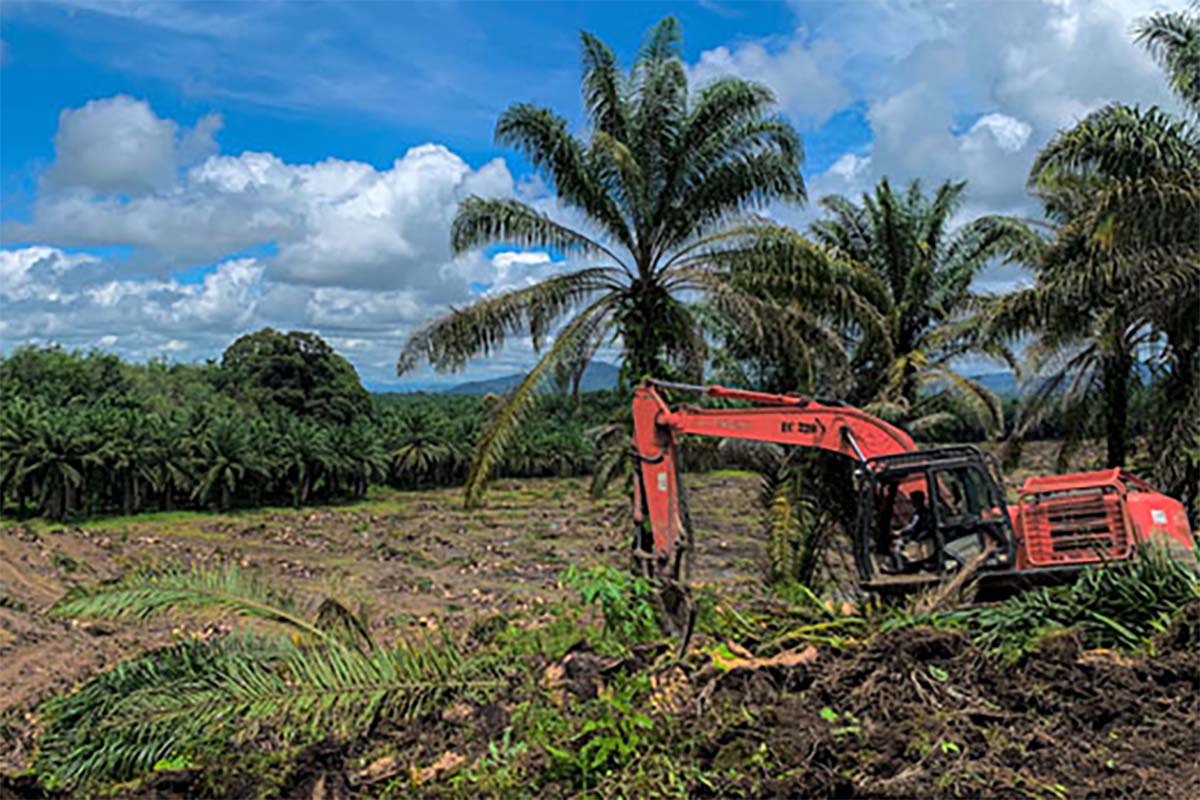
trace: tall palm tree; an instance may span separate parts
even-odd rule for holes
[[[1164,487],[1183,496],[1194,518],[1200,513],[1200,459],[1184,457],[1200,443],[1200,235],[1200,78],[1200,14],[1181,12],[1152,15],[1139,23],[1136,37],[1158,58],[1189,116],[1181,119],[1155,107],[1145,109],[1114,103],[1089,115],[1069,130],[1060,132],[1037,157],[1030,174],[1030,185],[1045,197],[1060,195],[1085,182],[1088,190],[1042,252],[1039,280],[1033,288],[1010,299],[1004,312],[1010,321],[1023,317],[1027,323],[1049,329],[1065,314],[1089,308],[1093,319],[1120,314],[1123,326],[1158,338],[1154,360],[1159,372],[1161,413],[1157,414],[1150,441],[1157,477]],[[1123,403],[1115,389],[1107,395],[1109,405]],[[1110,461],[1122,461],[1123,451],[1110,452]]]
[[[180,413],[163,414],[152,414],[147,421],[152,432],[153,443],[149,455],[152,478],[151,483],[159,494],[160,510],[172,510],[177,497],[190,490],[194,482],[193,473],[193,445],[186,434],[185,420]]]
[[[84,486],[84,469],[98,459],[96,436],[82,422],[83,416],[77,412],[63,415],[44,414],[38,417],[31,457],[25,469],[40,489],[40,502],[44,513],[51,518],[63,519],[74,510],[76,498]]]
[[[915,432],[944,420],[944,414],[923,414],[933,389],[956,392],[969,403],[986,426],[996,432],[1004,424],[999,401],[990,390],[956,371],[954,361],[973,352],[1007,358],[1005,351],[980,337],[974,313],[978,300],[971,287],[974,279],[991,260],[1015,252],[1033,235],[1021,221],[1004,216],[984,216],[952,229],[950,220],[962,205],[966,183],[945,181],[928,196],[917,181],[898,193],[885,177],[872,193],[864,194],[858,204],[843,196],[827,196],[820,201],[827,215],[811,225],[812,238],[836,256],[863,267],[880,281],[884,291],[873,296],[879,314],[888,322],[882,334],[860,331],[852,351],[850,399],[882,415],[903,422]]]
[[[276,465],[286,484],[293,505],[298,507],[307,502],[314,490],[323,487],[323,469],[332,459],[329,442],[329,435],[326,428],[298,417],[280,414],[275,420],[274,427],[280,457]]]
[[[447,466],[455,454],[447,438],[445,420],[430,408],[419,406],[384,416],[382,434],[385,450],[389,455],[392,477],[406,486],[420,486],[449,473]]]
[[[1033,375],[1032,389],[1025,394],[1009,443],[1011,456],[1017,456],[1022,438],[1058,407],[1067,426],[1058,453],[1058,467],[1065,468],[1069,455],[1084,436],[1101,429],[1106,439],[1106,465],[1123,466],[1129,449],[1129,395],[1136,376],[1137,352],[1147,344],[1146,327],[1130,309],[1111,298],[1077,297],[1066,303],[1060,292],[1076,275],[1092,266],[1093,251],[1082,227],[1095,193],[1103,190],[1103,181],[1093,176],[1059,177],[1053,185],[1039,188],[1050,235],[1029,240],[1023,248],[1022,259],[1034,272],[1035,284],[996,298],[987,314],[990,335],[1009,340],[1031,336],[1025,354],[1028,370]]]
[[[496,140],[519,150],[553,187],[558,201],[580,224],[560,223],[520,200],[471,197],[460,203],[452,228],[452,249],[456,254],[494,243],[558,250],[586,265],[526,288],[493,294],[439,318],[410,337],[397,360],[400,375],[425,361],[440,369],[460,369],[470,358],[495,352],[511,335],[528,330],[536,351],[553,338],[536,365],[489,422],[473,456],[466,487],[467,505],[478,502],[483,484],[520,419],[559,364],[581,365],[601,339],[620,339],[625,384],[647,375],[700,377],[706,344],[687,297],[704,294],[758,339],[789,335],[767,304],[730,281],[731,271],[824,270],[823,292],[812,301],[852,302],[840,271],[794,233],[750,215],[771,202],[803,202],[805,194],[800,168],[803,157],[800,137],[789,123],[772,113],[775,97],[765,86],[728,77],[691,92],[680,53],[678,23],[669,17],[650,30],[629,72],[622,72],[612,51],[596,37],[582,33],[582,86],[587,136],[572,135],[567,120],[547,108],[515,103],[499,117]]]

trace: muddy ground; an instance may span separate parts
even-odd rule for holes
[[[366,608],[375,639],[386,643],[418,629],[458,628],[484,616],[524,612],[562,596],[557,577],[568,565],[629,565],[629,503],[615,491],[595,501],[580,480],[497,481],[482,511],[464,512],[460,490],[375,491],[367,501],[344,507],[263,510],[220,515],[185,512],[99,520],[82,525],[4,523],[0,528],[0,736],[9,731],[8,741],[0,740],[0,772],[20,766],[28,754],[20,720],[36,701],[143,650],[163,644],[206,622],[170,616],[142,622],[55,620],[42,613],[74,586],[113,578],[130,569],[234,561],[314,604],[325,594]],[[765,571],[765,555],[758,533],[754,478],[742,473],[690,476],[693,517],[699,531],[695,578],[708,584],[755,586]]]
[[[1195,635],[1200,609],[1192,608],[1189,631],[1157,658],[1133,658],[1106,651],[1086,650],[1077,636],[1066,634],[1046,640],[1038,651],[1009,666],[984,656],[962,633],[918,628],[887,633],[868,645],[840,652],[823,651],[800,669],[723,680],[710,709],[693,722],[704,733],[695,740],[693,758],[713,765],[750,763],[759,749],[768,756],[761,772],[745,771],[712,794],[732,792],[779,797],[1094,797],[1200,798],[1200,656]],[[727,728],[719,720],[736,714],[748,722]]]
[[[865,798],[1167,798],[1189,800],[1200,795],[1200,606],[1191,606],[1176,627],[1159,639],[1155,657],[1135,656],[1087,648],[1078,634],[1066,631],[1046,638],[1036,650],[1011,663],[982,652],[961,632],[918,627],[893,631],[848,647],[811,646],[771,659],[746,659],[727,671],[714,670],[701,645],[680,663],[652,674],[656,689],[648,703],[657,724],[668,729],[670,769],[688,797]],[[493,707],[449,723],[443,718],[394,732],[388,748],[425,767],[446,761],[448,752],[469,762],[504,723],[487,718]],[[546,675],[563,676],[569,697],[593,696],[623,671],[646,670],[645,650],[619,665],[584,648],[547,667]],[[659,796],[664,790],[663,769],[628,770],[596,784],[591,797]],[[370,771],[356,768],[346,752],[339,752],[317,774],[347,776],[347,792]],[[431,785],[420,797],[467,796]],[[314,772],[301,770],[293,787],[310,786]],[[560,795],[554,782],[542,786],[542,796]],[[534,779],[540,766],[535,758],[528,767]]]

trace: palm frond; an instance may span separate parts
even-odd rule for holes
[[[414,647],[409,645],[367,653],[337,645],[307,649],[253,637],[227,637],[209,642],[190,640],[140,657],[87,682],[78,692],[52,700],[41,710],[47,723],[36,766],[50,786],[79,787],[96,780],[120,781],[149,771],[158,760],[171,756],[214,757],[262,734],[275,744],[302,744],[329,737],[352,738],[367,733],[381,716],[404,722],[432,712],[453,697],[478,698],[498,685],[496,667],[488,662],[464,658],[448,640],[436,646]]]
[[[500,243],[505,243],[527,248],[544,247],[587,255],[603,255],[624,267],[622,260],[607,247],[593,238],[554,221],[547,215],[518,200],[471,196],[460,202],[451,229],[451,248],[456,255],[475,248]]]
[[[1030,172],[1031,187],[1051,187],[1059,174],[1091,169],[1110,179],[1134,179],[1153,173],[1168,175],[1177,170],[1187,169],[1195,164],[1196,148],[1194,135],[1183,120],[1174,118],[1157,107],[1144,109],[1117,104],[1112,104],[1090,114],[1068,130],[1062,131],[1037,155]]]
[[[589,167],[582,143],[569,133],[567,120],[548,109],[521,103],[510,106],[497,121],[495,136],[499,143],[516,148],[551,182],[559,199],[582,210],[611,237],[630,250],[634,250],[634,236],[613,199],[607,195],[601,182]]]
[[[592,267],[548,278],[535,285],[483,298],[464,308],[454,310],[410,335],[398,359],[397,370],[401,376],[422,361],[427,361],[438,369],[459,369],[469,358],[489,355],[501,346],[509,336],[528,329],[537,348],[541,339],[573,307],[596,293],[619,287],[617,270],[607,267]]]
[[[931,363],[928,368],[929,379],[943,381],[953,390],[966,400],[970,408],[974,409],[981,424],[991,435],[999,435],[1004,429],[1003,404],[999,397],[976,380],[966,377],[944,365]]]
[[[621,72],[615,56],[606,44],[590,33],[581,32],[584,104],[590,121],[595,130],[602,131],[618,140],[626,140],[628,136],[628,114],[625,101],[625,89]]]
[[[1192,15],[1182,11],[1156,13],[1138,22],[1136,26],[1137,40],[1145,46],[1166,71],[1172,87],[1182,100],[1189,105],[1193,113],[1200,114],[1200,15]]]
[[[480,502],[484,488],[493,468],[523,417],[530,410],[545,380],[553,374],[556,366],[571,357],[590,340],[596,327],[606,324],[616,298],[605,296],[580,313],[559,332],[552,345],[521,382],[511,392],[489,422],[478,441],[469,467],[464,491],[466,507],[474,507]]]
[[[113,582],[75,589],[52,607],[51,613],[63,617],[109,617],[145,619],[177,609],[212,609],[283,624],[318,640],[332,639],[327,629],[306,620],[294,600],[234,565],[213,569],[195,568],[184,570],[133,573]]]

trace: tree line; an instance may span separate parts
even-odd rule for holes
[[[461,484],[493,398],[423,395],[370,396],[346,361],[313,334],[267,330],[239,338],[219,360],[197,365],[129,364],[110,354],[68,352],[58,348],[23,347],[0,359],[0,509],[22,517],[33,513],[55,519],[111,513],[320,503],[364,497],[372,484],[407,488]],[[610,417],[618,401],[612,393],[593,393],[580,398],[546,397],[542,415],[525,426],[497,469],[498,474],[515,477],[568,476],[591,472],[596,447],[586,430]]]

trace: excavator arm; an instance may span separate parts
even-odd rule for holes
[[[820,448],[863,462],[876,457],[911,452],[918,449],[906,432],[853,407],[822,403],[805,397],[763,393],[718,386],[696,386],[648,380],[636,389],[633,402],[634,496],[634,518],[644,532],[648,527],[651,537],[639,538],[636,555],[646,560],[649,571],[659,574],[678,573],[686,532],[686,512],[682,507],[677,442],[681,434],[710,436]],[[710,396],[754,403],[752,407],[718,409],[681,406],[672,410],[659,392],[659,387],[691,390]]]

